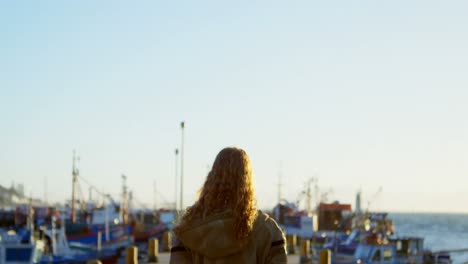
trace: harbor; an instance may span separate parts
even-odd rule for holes
[[[17,204],[14,210],[1,210],[2,244],[2,258],[13,258],[8,248],[23,248],[24,253],[15,253],[25,263],[114,263],[126,264],[145,263],[169,263],[171,249],[175,239],[172,229],[180,213],[173,208],[160,208],[156,210],[133,207],[132,195],[127,185],[127,176],[122,176],[121,199],[115,199],[101,192],[103,204],[96,204],[78,197],[80,182],[89,182],[80,176],[80,171],[76,165],[77,157],[74,153],[73,158],[71,178],[72,186],[71,203],[62,207],[41,206],[41,200],[25,199],[25,204]],[[405,219],[406,214],[390,214],[383,212],[371,212],[361,204],[361,192],[357,193],[354,205],[334,202],[313,201],[314,191],[320,191],[316,180],[310,179],[304,187],[299,200],[292,202],[282,199],[274,208],[265,212],[277,222],[286,236],[285,247],[288,252],[288,263],[353,263],[361,261],[363,263],[438,263],[442,264],[457,263],[468,256],[468,249],[462,247],[463,240],[455,241],[450,249],[446,240],[430,236],[431,230],[436,230],[437,221],[428,222],[431,229],[414,230],[418,225],[427,221],[432,216],[423,214],[413,220]],[[9,188],[10,194],[16,194],[20,199],[22,184],[17,188]],[[459,221],[464,222],[466,215],[446,215]],[[428,243],[423,242],[427,236],[435,249],[427,247]],[[446,224],[443,215],[439,215],[440,220],[439,224]],[[327,259],[322,262],[321,257],[327,251]],[[11,263],[4,259],[0,263]]]
[[[468,264],[468,15],[468,1],[403,0],[383,1],[220,1],[208,0],[186,1],[40,1],[0,1],[0,264],[87,264],[188,263],[278,264]]]

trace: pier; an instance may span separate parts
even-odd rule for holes
[[[168,264],[170,260],[170,254],[169,252],[159,253],[159,262],[155,262],[141,261],[138,263],[146,264],[155,263],[164,264]],[[301,263],[300,262],[300,256],[296,254],[297,255],[288,255],[288,263],[295,264]]]
[[[159,247],[159,241],[156,239],[152,239],[148,241],[147,248],[139,246],[140,247],[133,246],[127,247],[123,256],[119,259],[117,263],[122,264],[135,264],[142,263],[146,264],[155,263],[167,264],[170,260],[170,249],[165,246],[167,238],[162,241],[162,247]],[[308,241],[306,240],[301,242],[300,252],[291,253],[290,248],[296,248],[296,246],[292,247],[290,246],[288,250],[288,263],[309,264],[313,263],[322,264],[331,264],[331,252],[328,250],[322,250],[317,258],[312,258]],[[88,264],[97,264],[102,263],[98,260],[88,261]],[[163,252],[159,252],[160,248]]]
[[[168,252],[163,252],[165,253],[160,253],[158,257],[160,261],[156,262],[150,262],[143,260],[141,260],[137,263],[148,264],[154,263],[163,264],[168,264],[170,260],[170,253]],[[295,264],[299,264],[300,262],[300,256],[296,254],[294,255],[288,255],[288,263]],[[123,264],[123,262],[119,262],[119,263]],[[95,263],[97,262],[92,262]],[[129,263],[124,263],[127,264]]]

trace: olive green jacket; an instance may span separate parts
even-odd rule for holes
[[[270,263],[287,263],[287,255],[284,235],[274,219],[259,211],[252,230],[246,243],[243,245],[238,242],[235,237],[236,232],[234,229],[232,216],[230,212],[226,212],[213,215],[201,220],[196,220],[188,229],[178,231],[175,235],[177,240],[171,250],[171,255],[170,264],[180,263],[183,264],[187,263],[200,264],[223,264],[234,263],[238,264],[249,263],[265,264]]]

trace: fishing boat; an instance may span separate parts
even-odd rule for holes
[[[44,250],[44,243],[34,230],[35,230],[34,219],[34,211],[32,205],[32,199],[30,199],[27,209],[26,222],[22,227],[14,227],[16,229],[0,230],[0,264],[20,264],[39,263],[42,257]]]
[[[423,250],[423,238],[412,238],[406,237],[404,238],[395,238],[390,241],[383,242],[379,239],[373,241],[369,240],[365,243],[359,243],[352,254],[332,253],[332,264],[349,264],[353,263],[372,264],[405,264],[409,263],[414,264],[432,264],[436,263],[441,264],[448,264],[453,263],[448,253],[434,254],[431,251]]]
[[[51,226],[52,227],[42,231],[44,237],[45,245],[45,249],[43,257],[41,259],[40,263],[44,264],[49,263],[65,263],[84,264],[91,260],[99,260],[103,263],[110,264],[115,263],[122,253],[118,250],[107,247],[102,247],[99,241],[97,248],[90,246],[83,246],[76,248],[70,247],[70,244],[67,239],[65,229],[65,225],[61,225],[56,229],[56,221],[54,218]]]
[[[435,254],[431,251],[424,248],[424,239],[420,237],[399,236],[395,235],[393,223],[388,217],[387,213],[374,213],[368,212],[362,213],[356,212],[353,216],[353,230],[346,239],[342,240],[336,239],[331,239],[323,248],[331,250],[333,258],[332,262],[337,264],[354,263],[387,263],[398,264],[402,263],[423,264],[429,264],[434,263],[445,264],[452,263],[449,253],[443,253]]]
[[[132,226],[129,224],[120,223],[121,219],[118,210],[116,210],[114,206],[109,206],[92,210],[91,223],[81,222],[73,223],[67,220],[65,226],[67,239],[71,248],[79,248],[91,246],[96,248],[99,242],[103,247],[114,248],[124,248],[133,243]]]
[[[14,230],[0,231],[0,264],[22,264],[39,263],[41,259],[42,255],[44,251],[44,245],[43,241],[39,239],[34,237],[32,231],[30,230],[34,230],[32,224],[31,224],[28,229],[22,229],[18,231],[18,232]]]
[[[172,224],[175,218],[175,213],[171,210],[160,209],[156,211],[151,210],[141,210],[132,214],[132,221],[134,241],[137,243],[147,243],[148,240],[152,238],[162,239],[163,234],[164,232],[172,229]]]
[[[99,243],[105,248],[116,249],[122,249],[133,244],[132,227],[128,220],[128,196],[126,182],[126,176],[122,174],[123,185],[122,202],[119,203],[114,200],[111,195],[98,192],[109,202],[99,207],[93,202],[84,203],[84,199],[76,199],[77,188],[79,190],[78,180],[80,176],[79,171],[76,165],[77,158],[74,152],[73,158],[72,173],[72,195],[70,205],[70,212],[64,212],[66,217],[70,216],[66,221],[66,235],[71,248],[85,248],[89,247],[96,248]],[[98,190],[94,187],[90,186],[90,188],[94,188],[96,192]]]
[[[452,262],[449,254],[445,252],[433,252],[424,248],[424,239],[419,237],[403,237],[395,235],[393,222],[385,212],[369,212],[369,204],[365,211],[361,210],[361,191],[356,195],[356,208],[353,212],[350,204],[342,204],[338,202],[330,203],[319,202],[313,213],[310,204],[311,196],[310,180],[306,190],[302,192],[306,197],[307,210],[298,210],[299,201],[295,203],[284,201],[278,204],[273,210],[272,214],[288,236],[292,235],[309,240],[313,259],[319,260],[317,252],[325,248],[332,252],[332,263],[338,264],[359,263],[378,263],[393,264],[408,263],[419,264],[442,263],[447,264]],[[381,187],[377,193],[381,193]]]
[[[109,204],[106,206],[97,208],[89,206],[90,210],[87,212],[88,216],[88,221],[83,220],[73,223],[70,218],[66,219],[70,214],[66,210],[57,210],[56,208],[43,206],[33,206],[34,216],[31,217],[38,228],[42,228],[46,230],[52,225],[52,219],[56,218],[59,225],[65,227],[66,236],[71,248],[96,248],[99,242],[103,248],[124,248],[132,244],[133,240],[132,231],[132,226],[129,224],[124,224],[120,223],[121,219],[118,205]],[[16,207],[15,220],[15,226],[19,228],[26,226],[28,209],[28,205],[19,205]]]

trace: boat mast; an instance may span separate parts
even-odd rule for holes
[[[157,186],[156,188],[157,184],[155,178],[153,181],[153,203],[154,211],[156,211],[157,207]]]
[[[282,203],[281,202],[282,196],[281,190],[282,186],[282,162],[280,161],[279,165],[278,182],[278,204]]]
[[[44,179],[44,202],[46,206],[48,206],[48,202],[47,187],[47,176],[45,176]]]
[[[76,221],[76,215],[75,200],[75,196],[76,186],[78,174],[79,173],[77,168],[76,167],[76,159],[77,161],[75,150],[73,152],[73,158],[72,177],[72,194],[71,203],[72,211],[71,213],[72,223],[75,223]]]
[[[30,232],[30,241],[34,241],[34,215],[33,202],[32,193],[30,193],[30,195],[28,207],[27,227],[29,228]]]
[[[129,219],[129,214],[130,216],[132,211],[133,195],[133,191],[128,191],[127,208],[127,215],[126,213],[127,223]]]
[[[122,216],[122,220],[124,224],[127,224],[127,190],[126,181],[127,177],[126,176],[122,174],[122,180],[123,184],[122,189],[122,206],[121,210]]]
[[[307,186],[306,197],[306,207],[307,213],[310,213],[311,211],[311,183],[313,182],[313,178],[311,178],[308,182]]]

